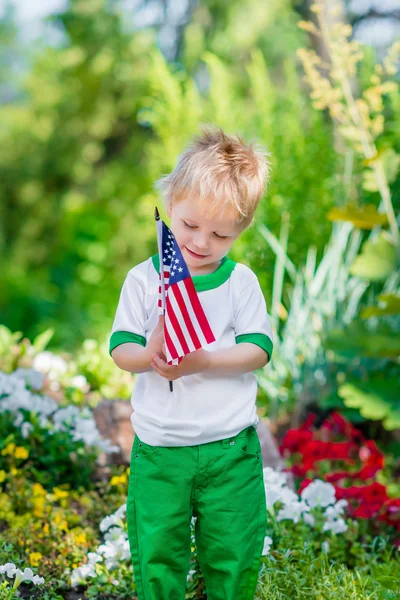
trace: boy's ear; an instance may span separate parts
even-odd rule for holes
[[[167,215],[170,219],[172,216],[172,204],[169,200],[166,206],[166,208]]]

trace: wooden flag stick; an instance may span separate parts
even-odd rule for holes
[[[159,263],[161,283],[162,305],[163,303],[164,316],[165,314],[166,300],[165,293],[164,272],[163,267],[162,246],[162,242],[161,238],[162,234],[162,224],[160,221],[160,216],[157,207],[155,207],[155,212],[154,214],[156,222],[157,232],[158,249],[159,257]],[[170,392],[173,392],[173,382],[169,380],[169,386]]]

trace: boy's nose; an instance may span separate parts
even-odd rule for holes
[[[193,238],[193,243],[197,248],[202,249],[206,248],[207,246],[207,241],[205,236],[197,234]]]

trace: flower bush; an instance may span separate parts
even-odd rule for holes
[[[44,375],[44,383],[45,389],[60,401],[78,405],[82,403],[93,408],[104,398],[110,399],[117,398],[129,399],[134,378],[130,373],[121,371],[109,358],[107,342],[100,343],[95,340],[87,339],[73,355],[66,353],[56,354],[45,349],[54,334],[52,329],[47,330],[39,335],[31,342],[19,332],[12,332],[6,327],[0,324],[0,371],[9,374],[15,372],[18,368],[27,369],[33,368]]]
[[[14,596],[14,591],[18,588],[22,581],[29,581],[36,585],[43,584],[44,580],[43,578],[33,574],[32,568],[25,568],[23,572],[12,563],[7,563],[4,565],[0,565],[0,574],[5,573],[8,578],[15,577],[11,590],[5,581],[5,585],[0,586],[0,598],[3,600],[11,600]]]
[[[339,501],[346,502],[348,514],[354,518],[374,519],[377,532],[379,528],[377,521],[385,523],[400,532],[400,508],[399,487],[395,485],[391,487],[377,480],[378,476],[383,473],[385,466],[385,456],[374,441],[366,439],[363,433],[337,412],[333,413],[323,421],[319,428],[314,427],[316,416],[312,413],[300,428],[289,430],[283,438],[280,449],[283,455],[289,458],[292,464],[289,468],[293,475],[300,479],[300,492],[312,496],[318,486],[312,478],[321,477],[328,482]]]
[[[329,573],[329,563],[343,562],[343,566],[337,569],[348,578],[349,586],[357,585],[344,565],[361,566],[367,570],[368,565],[379,563],[378,557],[386,556],[387,560],[396,560],[393,547],[388,548],[384,537],[375,539],[347,514],[348,504],[345,499],[337,499],[335,489],[331,483],[316,479],[298,494],[288,486],[288,474],[265,467],[263,471],[266,496],[266,507],[269,516],[267,529],[264,541],[262,572],[266,579],[260,578],[259,593],[263,595],[273,566],[291,556],[293,561],[313,561],[322,556],[319,567]],[[84,562],[70,573],[71,587],[87,586],[86,593],[88,598],[94,598],[102,594],[113,593],[113,586],[117,586],[122,599],[129,593],[129,582],[134,582],[134,573],[132,568],[127,533],[126,516],[124,503],[116,512],[103,519],[99,527],[103,535],[103,541],[95,550],[88,552]],[[192,544],[191,567],[187,577],[186,598],[199,598],[204,584],[196,553],[194,531],[195,518],[192,518]],[[388,594],[386,598],[396,598]]]
[[[0,478],[5,477],[5,473],[22,466],[26,475],[50,488],[61,483],[68,483],[76,487],[88,484],[96,467],[96,460],[101,452],[115,452],[119,450],[119,446],[114,446],[107,440],[102,439],[95,423],[91,410],[87,407],[81,409],[72,405],[60,406],[56,400],[42,391],[45,379],[42,373],[34,369],[19,368],[11,374],[0,372]]]

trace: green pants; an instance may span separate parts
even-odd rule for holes
[[[138,596],[139,600],[184,600],[190,557],[190,527],[192,516],[196,517],[195,534],[197,553],[206,587],[208,600],[253,600],[257,581],[267,522],[266,502],[263,477],[260,442],[255,428],[250,426],[233,437],[199,445],[176,447],[151,446],[141,441],[136,434],[133,444],[127,506],[128,534]]]

